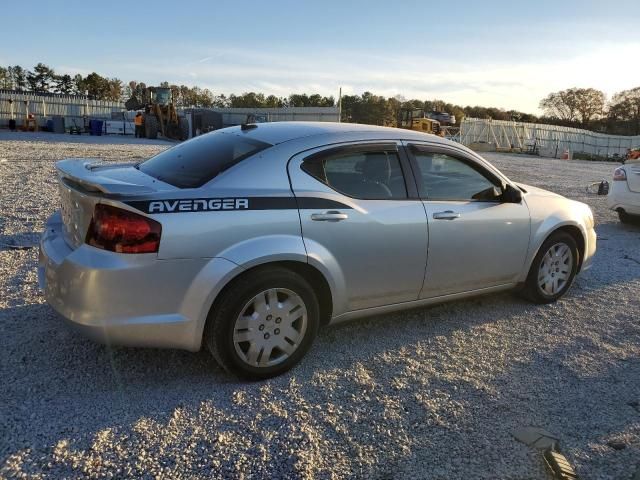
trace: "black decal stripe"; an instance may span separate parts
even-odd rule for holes
[[[337,201],[329,199],[314,197],[297,197],[298,203],[298,208],[303,209],[352,209],[352,207]]]
[[[236,211],[260,210],[307,209],[353,209],[349,206],[334,200],[316,197],[235,197],[231,198],[211,197],[207,198],[177,198],[150,200],[129,201],[123,203],[142,212],[154,214],[159,213],[186,213],[209,212]],[[187,202],[190,208],[180,208],[180,202]],[[157,205],[154,211],[150,211],[151,202]],[[215,202],[216,208],[209,208],[211,200]],[[243,207],[242,200],[248,200],[248,207]],[[162,208],[157,208],[158,203],[162,203]],[[203,208],[205,202],[207,207]]]
[[[129,202],[123,202],[127,205],[133,208],[143,212],[148,213],[150,201],[131,201]]]
[[[248,197],[249,203],[249,210],[269,210],[292,209],[297,209],[296,201],[294,197]]]

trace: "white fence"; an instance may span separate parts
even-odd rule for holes
[[[543,124],[523,123],[509,121],[489,120],[466,118],[461,122],[459,135],[455,139],[465,145],[483,149],[501,151],[512,150],[535,153],[545,156],[558,158],[562,156],[566,149],[573,153],[580,153],[595,158],[611,158],[625,155],[628,149],[640,145],[640,136],[630,136],[608,135],[581,129]]]
[[[18,92],[0,89],[0,127],[6,127],[11,119],[15,119],[18,126],[23,124],[28,114],[32,114],[40,126],[44,126],[47,120],[54,116],[63,116],[67,127],[75,123],[82,126],[84,117],[95,119],[127,121],[133,121],[134,112],[125,112],[124,104],[119,102],[92,100],[82,96],[47,94],[41,94],[26,92]],[[222,114],[224,126],[237,125],[245,122],[249,114],[270,122],[283,121],[339,121],[339,107],[291,107],[289,108],[213,108],[212,110]]]
[[[92,100],[82,96],[27,93],[17,93],[12,91],[0,90],[0,126],[7,126],[11,118],[15,119],[18,125],[22,125],[28,113],[33,114],[40,125],[44,125],[47,119],[53,116],[64,116],[66,125],[71,125],[71,120],[75,119],[80,125],[82,117],[110,120],[113,112],[120,112],[124,111],[124,105],[120,102]]]

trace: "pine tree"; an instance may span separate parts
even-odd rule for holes
[[[19,91],[26,90],[28,85],[27,78],[27,73],[21,66],[17,65],[12,68],[12,88]]]
[[[0,88],[5,89],[11,88],[7,85],[9,85],[9,72],[7,68],[3,67],[0,66]]]
[[[56,93],[67,94],[73,94],[75,90],[74,82],[71,76],[67,74],[62,75],[56,75],[54,79],[55,85],[55,89],[54,87]]]
[[[42,63],[38,63],[34,68],[34,72],[27,72],[27,80],[32,91],[39,92],[50,92],[53,85],[55,77],[55,72],[48,66]]]

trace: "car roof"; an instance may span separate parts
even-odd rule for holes
[[[365,133],[369,132],[380,138],[380,134],[388,134],[388,139],[426,140],[433,142],[449,143],[444,138],[433,135],[404,129],[361,124],[329,122],[304,122],[298,121],[292,122],[286,121],[284,122],[276,122],[252,124],[252,128],[243,130],[240,126],[223,129],[228,132],[237,134],[275,145],[302,138],[331,134]]]

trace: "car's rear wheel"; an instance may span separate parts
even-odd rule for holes
[[[619,219],[621,223],[630,224],[640,224],[640,216],[636,215],[632,215],[628,213],[621,209],[618,212]]]
[[[244,275],[232,283],[223,293],[210,312],[205,331],[205,343],[220,365],[228,371],[242,378],[258,380],[276,376],[290,369],[301,360],[310,347],[316,335],[319,322],[319,311],[318,302],[313,290],[303,277],[289,270],[279,267],[257,270]]]
[[[551,235],[542,245],[532,263],[523,292],[526,298],[536,303],[550,303],[555,301],[565,294],[571,286],[577,272],[579,253],[575,240],[570,234],[563,232],[558,232]]]

